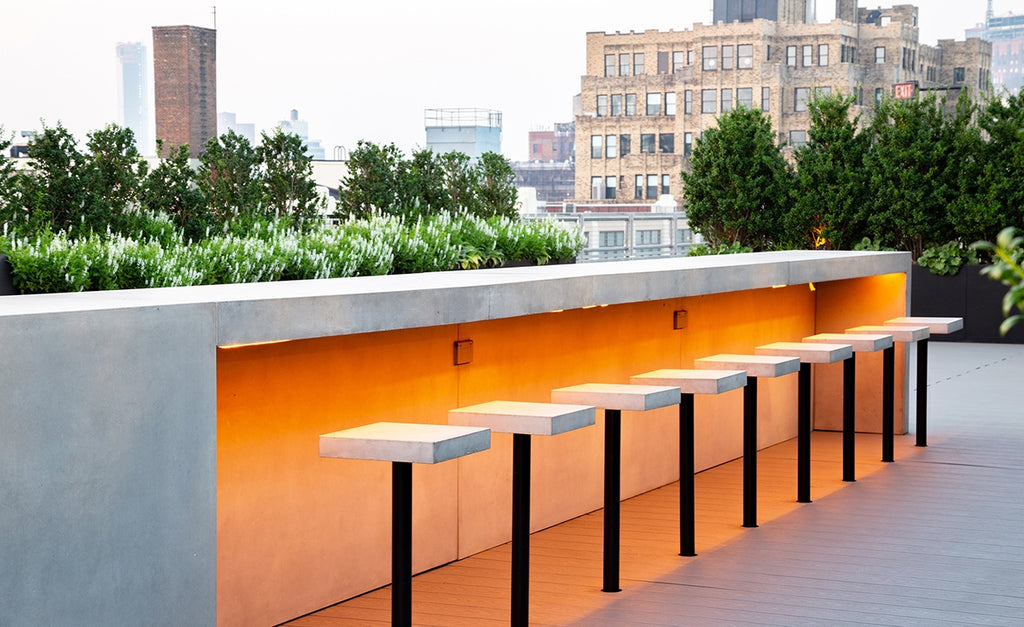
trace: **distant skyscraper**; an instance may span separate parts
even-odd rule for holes
[[[995,16],[991,0],[988,5],[985,23],[966,30],[966,37],[979,37],[992,43],[991,77],[994,88],[998,91],[1004,89],[1014,94],[1018,93],[1024,84],[1024,15],[1009,14],[1004,16]]]
[[[285,134],[294,134],[298,136],[306,147],[306,154],[315,160],[324,160],[326,153],[319,140],[314,140],[309,138],[309,126],[307,121],[299,119],[298,112],[296,109],[292,109],[288,120],[282,120],[277,124]]]
[[[452,109],[425,109],[425,124],[427,147],[440,154],[456,151],[466,154],[474,159],[479,159],[484,152],[501,153],[502,112],[496,110],[469,108],[456,108]]]
[[[720,22],[730,23],[735,21],[744,22],[750,22],[756,19],[762,19],[791,24],[813,22],[815,13],[815,0],[713,0],[713,20],[716,24]]]
[[[163,140],[165,149],[187,144],[191,155],[197,158],[206,142],[217,135],[216,72],[216,30],[192,26],[153,27],[154,83],[156,122],[156,137]]]
[[[144,155],[153,154],[154,148],[149,133],[149,110],[147,105],[146,58],[146,49],[140,42],[119,43],[116,48],[119,64],[120,74],[118,83],[122,125],[132,130],[134,134],[138,151]]]

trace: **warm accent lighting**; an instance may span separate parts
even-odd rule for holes
[[[815,291],[816,289],[813,283],[814,282],[809,282],[808,285],[810,291]]]
[[[293,341],[291,340],[272,340],[270,341],[266,341],[246,343],[242,343],[222,345],[218,345],[217,348],[222,349],[232,349],[268,345],[276,344]]]
[[[772,285],[772,289],[775,289],[788,287],[788,285],[786,284],[775,284],[777,285]]]

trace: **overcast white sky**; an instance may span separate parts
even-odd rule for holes
[[[121,120],[117,99],[117,42],[142,41],[152,55],[151,26],[186,24],[213,27],[212,5],[217,4],[218,58],[218,110],[237,113],[239,122],[254,122],[259,130],[271,128],[294,108],[309,124],[311,138],[320,139],[330,158],[336,145],[354,148],[358,139],[395,144],[407,153],[424,144],[423,109],[466,107],[498,109],[503,112],[503,152],[514,161],[527,157],[527,131],[571,119],[571,103],[585,69],[585,34],[589,31],[682,30],[710,20],[712,0],[650,0],[638,3],[620,0],[517,0],[511,3],[474,0],[291,0],[287,3],[249,0],[0,0],[0,124],[6,133],[60,123],[84,139],[85,133]],[[964,39],[964,29],[984,20],[986,0],[900,0],[882,5],[915,4],[920,7],[921,42],[934,45],[939,38]],[[1024,0],[994,0],[995,14],[1024,13]],[[819,0],[819,22],[834,17],[834,1]]]

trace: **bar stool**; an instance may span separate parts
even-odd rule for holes
[[[779,342],[755,348],[755,354],[799,357],[801,363],[798,388],[798,459],[797,502],[804,503],[811,503],[810,458],[812,425],[811,412],[811,363],[826,364],[835,363],[840,361],[852,363],[853,352],[852,345],[844,344]],[[848,402],[844,389],[844,404]]]
[[[918,340],[917,347],[916,437],[916,445],[922,447],[927,446],[927,385],[928,357],[928,338]],[[905,325],[916,326],[923,325],[928,327],[930,335],[945,335],[961,330],[963,326],[963,317],[899,317],[884,321],[886,325]]]
[[[631,383],[636,384],[676,386],[681,389],[679,408],[679,472],[680,494],[679,506],[680,518],[680,556],[695,556],[695,527],[694,448],[694,394],[719,394],[745,386],[747,382],[747,373],[741,370],[710,370],[662,369],[630,377]]]
[[[531,473],[531,435],[552,436],[595,424],[595,410],[594,406],[505,401],[494,401],[450,410],[448,416],[449,424],[490,428],[492,432],[513,433],[512,520],[511,599],[511,625],[526,626],[529,621],[529,584]]]
[[[883,424],[882,461],[892,461],[893,435],[893,375],[894,353],[892,336],[887,334],[824,333],[803,338],[803,342],[814,343],[845,343],[851,345],[855,358],[844,363],[843,392],[844,396],[843,413],[843,481],[855,482],[855,397],[856,357],[857,353],[883,351],[883,371],[882,418]]]
[[[920,357],[920,346],[922,342],[926,343],[930,333],[928,325],[863,325],[847,329],[846,333],[883,333],[892,335],[894,342],[901,342],[905,344],[917,342]],[[916,419],[916,446],[926,446],[927,435],[926,414],[919,405]],[[923,352],[927,359],[927,346]],[[892,376],[895,377],[895,371],[893,367]],[[925,388],[928,382],[925,378]]]
[[[743,527],[757,527],[757,473],[756,469],[757,441],[757,378],[773,378],[798,372],[800,365],[800,358],[759,355],[720,354],[695,360],[695,367],[699,369],[724,369],[744,370],[747,374],[747,384],[744,389],[743,452]]]
[[[321,457],[386,461],[391,461],[392,467],[392,626],[411,626],[412,530],[412,463],[435,464],[488,449],[490,445],[490,430],[485,428],[444,425],[380,422],[326,434],[319,436],[319,453]]]
[[[645,411],[678,404],[681,397],[679,387],[620,384],[604,384],[590,383],[551,390],[551,402],[592,405],[605,410],[604,508],[603,521],[604,530],[603,549],[603,592],[621,592],[619,584],[621,450],[621,410]]]

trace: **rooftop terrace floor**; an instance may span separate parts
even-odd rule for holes
[[[601,510],[536,533],[531,536],[531,625],[813,625],[832,624],[911,625],[1024,625],[1024,346],[934,342],[930,343],[928,448],[915,447],[913,435],[897,436],[895,464],[880,462],[880,435],[857,435],[857,482],[841,482],[841,435],[815,431],[812,449],[812,504],[796,504],[796,445],[790,440],[759,453],[759,528],[741,528],[741,461],[734,461],[696,475],[697,557],[678,557],[678,484],[672,484],[622,502],[622,593],[601,593]],[[506,544],[413,578],[413,622],[417,625],[504,625],[509,623],[510,545]],[[287,623],[294,627],[333,627],[390,624],[390,590],[387,586]]]

